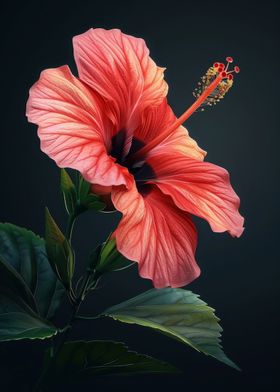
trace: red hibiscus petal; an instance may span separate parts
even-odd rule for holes
[[[176,117],[171,108],[168,104],[165,98],[160,105],[156,107],[151,107],[146,109],[141,118],[139,125],[135,131],[134,136],[141,141],[143,145],[147,144],[160,135],[160,133],[171,127],[172,124],[176,121]],[[151,150],[148,154],[148,156],[163,152],[167,153],[180,152],[195,159],[203,160],[206,154],[198,145],[195,140],[190,137],[187,130],[182,125],[174,131],[164,140]]]
[[[102,114],[102,104],[89,88],[72,75],[68,67],[64,66],[54,69],[49,69],[42,72],[39,80],[30,90],[30,95],[27,105],[27,114],[29,121],[39,125],[38,134],[41,140],[41,149],[56,162],[59,167],[68,167],[78,170],[87,181],[105,186],[126,184],[131,183],[132,178],[127,169],[115,163],[115,159],[109,156],[106,150],[110,147],[112,131]]]
[[[149,164],[155,173],[156,179],[152,180],[163,193],[171,196],[175,204],[181,209],[190,213],[206,219],[214,232],[222,232],[227,231],[233,236],[239,237],[243,231],[244,218],[239,214],[238,209],[240,204],[240,200],[232,188],[229,179],[229,174],[225,169],[207,162],[198,161],[187,157],[182,154],[158,154],[148,159]]]
[[[199,276],[200,270],[196,262],[194,257],[197,241],[197,235],[195,227],[189,215],[176,207],[170,197],[163,195],[157,188],[152,186],[148,193],[143,197],[134,186],[128,191],[123,187],[116,187],[112,193],[112,200],[116,209],[122,212],[123,216],[114,234],[116,241],[118,250],[126,257],[139,263],[139,274],[145,278],[151,279],[156,288],[162,288],[167,286],[176,287],[180,287],[189,283]]]
[[[153,60],[149,57],[149,51],[143,39],[137,38],[124,34],[119,29],[107,30],[98,28],[96,29],[91,29],[84,33],[73,38],[74,54],[80,78],[87,84],[101,95],[107,101],[111,103],[108,108],[111,112],[111,119],[122,126],[118,129],[125,128],[131,134],[138,122],[139,115],[146,107],[159,105],[167,93],[168,87],[163,78],[163,73],[164,69],[157,66]]]

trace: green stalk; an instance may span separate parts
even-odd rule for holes
[[[68,219],[66,231],[66,237],[68,240],[71,245],[73,229],[74,225],[77,215],[75,214],[71,214]]]
[[[84,299],[88,284],[94,272],[95,271],[89,270],[88,271],[88,272],[81,290],[80,294],[73,305],[72,312],[70,319],[68,323],[65,328],[66,328],[65,332],[59,344],[54,352],[51,360],[48,365],[43,371],[35,387],[34,392],[40,392],[44,379],[51,367],[54,363],[56,359],[59,352],[68,338],[69,335],[71,331],[74,321],[78,318],[77,314],[79,310],[80,306]]]
[[[60,350],[64,344],[67,339],[72,328],[72,326],[80,306],[84,298],[85,293],[91,276],[88,271],[87,279],[86,279],[82,288],[81,293],[78,298],[75,298],[75,294],[72,291],[68,293],[69,295],[70,301],[72,305],[72,313],[70,319],[68,323],[65,327],[65,331],[61,341],[55,350],[52,344],[51,351],[51,359],[49,363],[45,368],[41,374],[37,383],[34,389],[34,392],[38,392],[41,390],[44,379],[54,362]],[[68,218],[66,233],[66,238],[71,246],[72,235],[75,222],[76,218],[76,214],[71,214]]]

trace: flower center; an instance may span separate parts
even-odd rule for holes
[[[129,172],[133,175],[139,192],[143,194],[147,193],[148,186],[145,182],[155,177],[155,174],[151,167],[144,160],[140,161],[130,160],[130,156],[135,154],[146,145],[137,138],[133,137],[129,153],[125,156],[124,150],[127,134],[126,130],[122,128],[112,139],[112,145],[110,155],[116,158],[116,163],[128,168]]]
[[[239,73],[240,71],[239,67],[235,66],[232,70],[229,70],[229,66],[234,60],[230,57],[226,57],[227,64],[215,62],[213,66],[208,69],[205,75],[201,78],[201,82],[198,83],[198,87],[195,89],[193,94],[196,98],[196,101],[168,128],[161,133],[149,143],[142,147],[135,153],[130,155],[129,160],[131,162],[143,159],[147,154],[151,150],[167,138],[195,112],[200,108],[202,111],[204,106],[210,106],[214,105],[222,99],[232,86],[233,82],[233,73]]]

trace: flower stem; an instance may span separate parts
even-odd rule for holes
[[[84,300],[88,285],[93,274],[94,276],[94,270],[88,269],[81,291],[72,308],[72,313],[69,321],[66,327],[67,327],[63,336],[61,340],[56,349],[56,350],[52,351],[53,355],[49,363],[45,368],[42,373],[35,387],[34,392],[40,392],[45,378],[52,366],[55,362],[56,358],[64,344],[67,340],[71,331],[74,321],[80,316],[77,316],[80,306],[83,301]]]
[[[74,225],[77,215],[75,213],[70,215],[69,216],[67,224],[66,233],[66,237],[71,245],[73,229]]]
[[[51,349],[51,359],[48,365],[44,368],[34,389],[34,392],[40,392],[45,378],[47,374],[55,362],[56,359],[59,352],[67,340],[72,328],[74,322],[77,316],[80,306],[84,299],[86,295],[88,286],[90,282],[92,275],[94,275],[95,271],[89,268],[88,270],[78,297],[76,299],[74,292],[70,294],[69,292],[72,306],[72,311],[71,316],[67,325],[66,325],[64,333],[61,340],[55,350],[52,344]],[[66,232],[66,237],[71,246],[71,244],[73,229],[77,215],[76,213],[69,215]]]

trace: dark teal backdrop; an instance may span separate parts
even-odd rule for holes
[[[58,189],[59,171],[51,160],[40,152],[35,126],[27,123],[25,116],[25,105],[29,88],[37,79],[42,69],[68,64],[76,71],[72,54],[71,37],[92,27],[121,28],[124,32],[145,38],[153,57],[159,65],[167,67],[166,78],[170,86],[169,100],[178,116],[192,101],[192,91],[201,75],[215,61],[221,61],[228,55],[233,56],[241,69],[233,88],[223,102],[215,108],[193,116],[186,125],[191,134],[208,153],[207,160],[225,167],[230,171],[232,182],[241,199],[241,212],[246,218],[244,235],[238,241],[225,234],[214,234],[205,222],[199,221],[199,243],[197,258],[202,269],[202,276],[189,287],[215,308],[224,328],[223,338],[225,351],[244,370],[239,373],[178,343],[144,328],[124,325],[108,320],[77,324],[72,333],[72,338],[111,338],[127,342],[130,347],[166,360],[182,368],[184,372],[181,376],[151,376],[101,379],[92,385],[91,390],[108,391],[130,389],[134,391],[199,391],[212,390],[217,392],[244,391],[273,391],[277,389],[279,361],[279,277],[280,273],[279,252],[279,174],[279,2],[268,0],[264,2],[236,1],[227,2],[199,1],[59,1],[26,1],[1,5],[1,142],[0,149],[1,171],[1,189],[0,220],[28,227],[43,235],[44,208],[46,204],[60,224],[66,221]],[[40,363],[44,342],[29,342],[0,344],[1,391],[30,391]],[[84,307],[85,312],[93,312],[130,297],[151,287],[151,283],[139,278],[136,268],[112,275],[103,280],[100,289]],[[79,269],[84,265],[88,252],[114,228],[120,216],[89,213],[80,219],[74,234],[74,242],[78,249]],[[59,314],[60,323],[67,315],[68,309]]]

